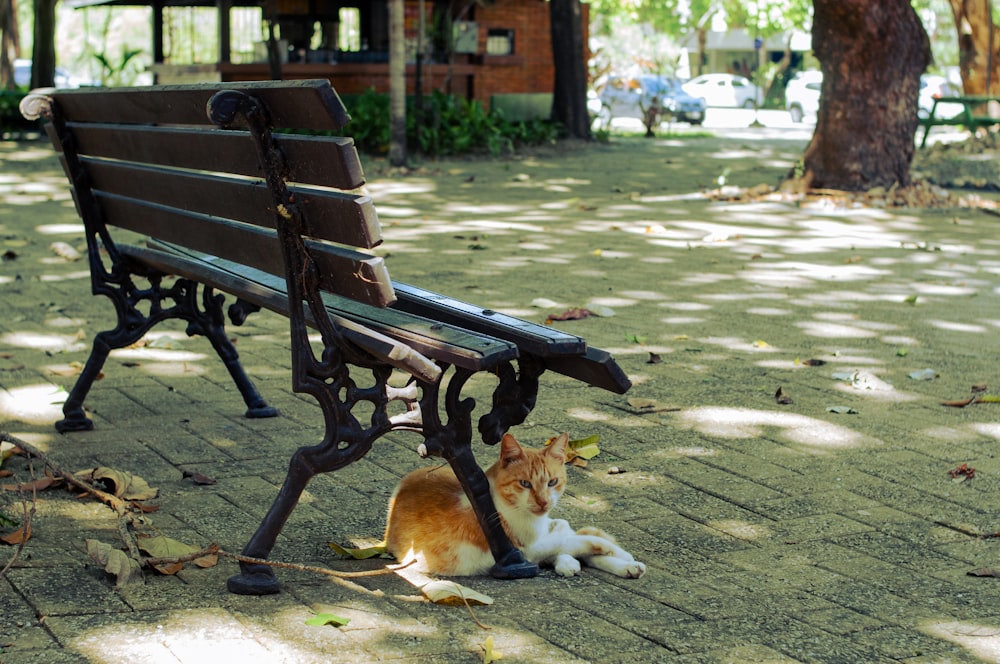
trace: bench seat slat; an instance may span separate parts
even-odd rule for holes
[[[631,387],[631,381],[617,363],[611,354],[599,348],[588,346],[584,355],[580,356],[551,356],[543,359],[547,369],[617,394],[625,394]]]
[[[98,198],[106,223],[169,242],[174,242],[212,255],[226,258],[266,272],[283,275],[284,267],[275,231],[223,219],[102,193]],[[321,287],[325,290],[358,300],[377,307],[385,307],[396,299],[382,258],[346,248],[308,240],[306,245],[317,264]]]
[[[199,214],[224,217],[268,228],[276,228],[273,198],[264,181],[106,161],[89,159],[83,160],[93,188],[103,193],[142,200]],[[371,197],[312,187],[289,187],[294,200],[308,209],[304,232],[307,236],[353,246],[371,248],[381,243],[380,226]]]
[[[104,122],[130,124],[149,124],[151,117],[159,125],[191,125],[212,126],[206,114],[207,103],[216,92],[237,88],[263,101],[266,106],[273,126],[290,129],[339,130],[349,122],[350,116],[339,97],[326,80],[283,81],[280,87],[271,82],[247,83],[214,83],[178,86],[162,86],[123,88],[84,88],[58,91],[55,96],[61,115],[69,122]]]
[[[608,352],[588,346],[582,338],[552,328],[480,307],[421,288],[393,280],[397,301],[392,308],[448,322],[454,325],[510,341],[526,352],[541,358],[547,369],[619,394],[624,394],[631,386],[631,382]]]
[[[422,356],[474,371],[487,370],[518,356],[518,348],[513,344],[391,309],[380,309],[329,294],[323,294],[326,308],[339,324],[347,321],[411,347]],[[129,245],[128,255],[162,272],[196,280],[288,317],[289,309],[286,286],[283,278],[222,259],[161,242],[151,242],[148,249]],[[314,326],[314,321],[307,308],[307,322]],[[416,374],[406,366],[394,365]]]
[[[69,122],[68,126],[75,139],[78,154],[174,167],[231,173],[253,177],[264,177],[258,165],[258,155],[248,131],[199,128],[193,129],[136,125],[88,124]],[[352,138],[344,137],[274,134],[275,140],[288,166],[287,181],[351,190],[362,186],[365,181],[363,170]]]
[[[583,353],[587,347],[584,339],[553,328],[480,307],[422,288],[394,281],[393,285],[398,299],[392,308],[433,318],[512,341],[532,354],[542,357],[554,355],[577,355]]]

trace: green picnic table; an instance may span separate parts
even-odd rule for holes
[[[924,127],[924,134],[920,145],[921,149],[925,146],[930,129],[935,126],[964,126],[972,132],[981,127],[989,127],[1000,123],[1000,117],[993,117],[978,110],[993,101],[1000,102],[1000,96],[982,95],[963,95],[961,96],[944,96],[935,98],[928,116],[919,118],[920,125]],[[948,104],[962,105],[962,111],[950,117],[938,117],[939,108]]]

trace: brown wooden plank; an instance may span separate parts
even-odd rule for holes
[[[414,349],[423,356],[473,371],[487,370],[519,356],[516,346],[504,341],[391,309],[380,309],[329,294],[324,299],[327,310],[338,322],[343,318],[387,336]],[[163,272],[187,277],[214,287],[285,316],[290,314],[284,278],[222,259],[206,261],[204,256],[192,251],[155,242],[149,250],[130,246],[124,251]],[[315,325],[311,312],[306,311],[308,325]]]
[[[154,127],[149,126],[69,123],[78,154],[182,168],[231,173],[261,178],[264,172],[259,168],[256,148],[249,133],[245,131],[204,128]],[[345,137],[275,134],[274,138],[288,165],[287,181],[350,190],[363,186],[365,179],[361,163],[352,138]]]
[[[107,194],[99,194],[98,199],[104,220],[108,224],[224,258],[283,277],[284,271],[282,256],[275,231],[223,219]],[[307,241],[306,246],[317,265],[321,288],[378,307],[384,307],[396,300],[383,258],[316,241]]]
[[[231,219],[268,228],[276,228],[275,207],[271,193],[262,180],[207,173],[184,171],[85,158],[83,162],[94,189],[100,192],[138,199],[165,206],[181,208],[189,212]],[[380,227],[375,209],[370,197],[315,187],[293,187],[289,191],[305,216],[304,236],[370,249],[381,242]]]
[[[119,88],[84,88],[58,91],[51,94],[60,115],[65,121],[171,125],[211,125],[206,113],[206,106],[213,95],[222,90],[240,90],[259,98],[267,107],[272,125],[283,128],[339,131],[351,118],[328,80],[319,80],[213,83],[190,85]]]

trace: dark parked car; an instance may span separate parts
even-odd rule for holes
[[[655,109],[660,119],[676,120],[696,125],[701,125],[705,117],[705,101],[685,93],[679,80],[664,76],[642,75],[635,77],[622,77],[614,76],[609,79],[599,94],[600,106],[598,115],[606,124],[613,117],[633,117],[642,119],[650,109]]]

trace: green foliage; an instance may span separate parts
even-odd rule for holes
[[[101,81],[103,85],[118,85],[122,84],[124,76],[130,68],[130,63],[138,56],[142,54],[142,49],[131,49],[125,46],[121,54],[120,61],[116,63],[111,61],[107,54],[103,52],[93,54],[94,59],[98,62],[101,68]]]
[[[17,134],[40,130],[40,122],[27,120],[20,114],[19,105],[21,100],[27,93],[23,91],[16,90],[12,91],[0,91],[0,135]]]
[[[557,125],[545,120],[513,121],[506,119],[499,110],[487,111],[479,102],[435,91],[423,99],[419,113],[414,99],[407,99],[407,139],[409,148],[418,150],[425,155],[435,157],[448,155],[486,152],[495,156],[515,150],[519,146],[537,145],[554,141],[559,133]],[[353,120],[343,133],[351,136],[360,150],[374,154],[385,154],[388,150],[390,134],[389,96],[370,90],[350,100],[349,107]]]

